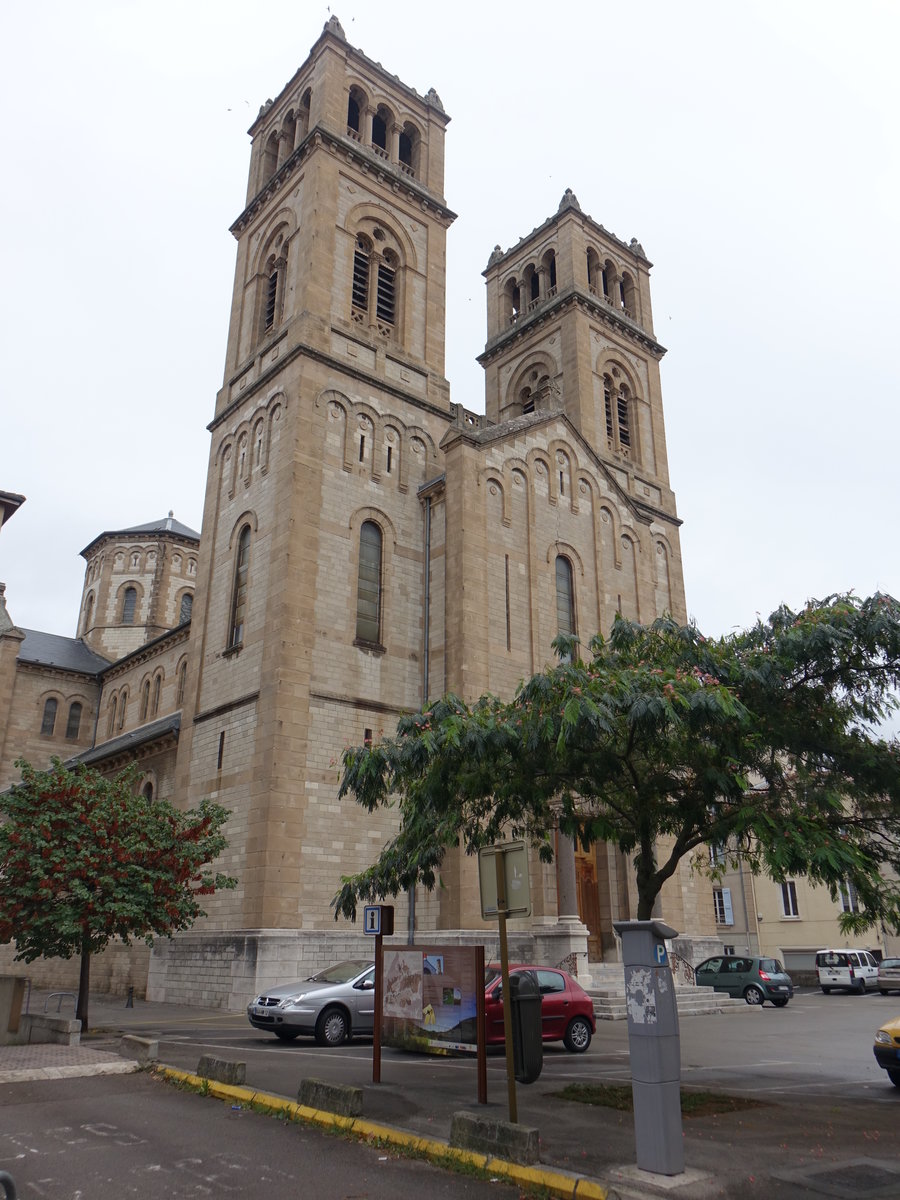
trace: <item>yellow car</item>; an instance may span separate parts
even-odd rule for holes
[[[876,1032],[873,1050],[878,1064],[887,1071],[889,1079],[896,1087],[900,1088],[900,1016],[886,1023]]]

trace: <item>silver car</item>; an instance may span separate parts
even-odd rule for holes
[[[878,968],[877,983],[878,989],[881,994],[886,994],[893,990],[900,991],[900,958],[884,958],[879,964]]]
[[[251,1025],[285,1041],[292,1040],[302,1034],[314,1036],[320,1046],[336,1046],[350,1039],[354,1033],[373,1033],[374,1011],[375,964],[370,960],[349,960],[331,966],[306,980],[276,986],[257,996],[246,1008]]]

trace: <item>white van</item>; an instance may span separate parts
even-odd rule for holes
[[[877,988],[878,967],[877,962],[869,951],[860,949],[844,949],[840,950],[819,950],[816,955],[816,972],[819,985],[826,996],[833,989],[841,989],[863,993],[868,987]]]

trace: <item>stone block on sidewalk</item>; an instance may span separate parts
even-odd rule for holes
[[[223,1060],[207,1055],[200,1057],[197,1069],[197,1073],[200,1077],[231,1085],[239,1086],[244,1084],[246,1076],[246,1063]]]
[[[314,1078],[301,1079],[298,1098],[301,1105],[343,1116],[360,1116],[362,1112],[363,1090],[354,1086],[330,1083]]]
[[[119,1047],[119,1053],[123,1057],[135,1060],[141,1065],[145,1065],[151,1062],[158,1061],[159,1055],[159,1040],[133,1035],[123,1035],[120,1040]]]
[[[540,1141],[538,1129],[489,1118],[466,1111],[459,1111],[452,1116],[450,1146],[478,1152],[526,1165],[538,1163],[540,1155]]]

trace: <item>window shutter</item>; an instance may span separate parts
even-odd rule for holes
[[[722,902],[724,918],[723,923],[726,925],[734,925],[733,909],[730,888],[722,888]]]

